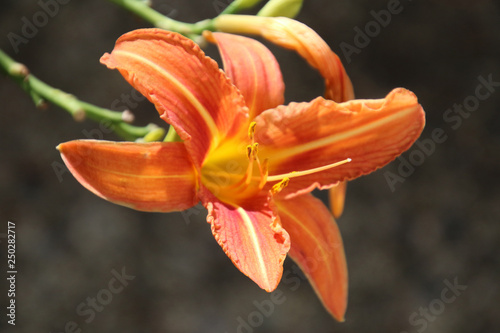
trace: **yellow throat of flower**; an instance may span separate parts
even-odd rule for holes
[[[263,189],[266,184],[276,182],[271,189],[272,194],[278,193],[286,187],[292,178],[308,175],[329,169],[350,162],[351,158],[341,161],[320,167],[299,171],[294,171],[289,173],[269,176],[269,157],[262,160],[259,159],[259,143],[255,141],[255,129],[256,123],[252,122],[249,126],[248,133],[248,141],[241,140],[241,137],[223,140],[219,146],[209,153],[209,155],[202,167],[201,172],[201,180],[204,186],[208,188],[211,192],[221,200],[226,202],[237,203],[247,198],[254,196]]]

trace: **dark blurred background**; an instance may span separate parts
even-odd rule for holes
[[[271,298],[235,268],[212,237],[203,209],[171,214],[142,213],[108,203],[82,188],[69,173],[61,171],[61,159],[54,146],[62,142],[86,137],[90,133],[111,140],[118,139],[90,121],[76,122],[64,111],[54,106],[44,111],[37,110],[26,93],[8,78],[0,76],[0,220],[1,276],[6,275],[7,221],[16,222],[17,306],[16,327],[6,324],[7,286],[5,277],[0,284],[1,332],[171,332],[440,332],[498,332],[500,328],[499,309],[500,249],[500,116],[500,4],[493,0],[460,1],[444,0],[402,0],[386,26],[374,24],[376,14],[400,1],[390,0],[306,0],[298,19],[315,29],[341,57],[351,78],[358,98],[383,98],[394,87],[403,86],[415,92],[427,113],[427,124],[420,141],[428,143],[427,150],[416,146],[386,168],[349,184],[345,214],[338,221],[344,239],[350,276],[349,304],[345,323],[337,323],[326,313],[307,282],[281,282],[282,302],[264,311],[257,308]],[[60,1],[59,9],[34,35],[16,46],[8,40],[11,35],[23,36],[23,25],[43,9],[38,1],[2,0],[0,8],[0,47],[44,81],[102,107],[124,106],[122,94],[131,95],[131,89],[118,73],[99,64],[100,55],[112,49],[115,41],[124,32],[151,25],[108,1]],[[323,82],[296,54],[273,48],[284,72],[287,102],[309,100],[323,93]],[[177,20],[192,22],[217,15],[218,8],[230,1],[194,0],[156,0],[153,6]],[[139,124],[159,121],[155,109],[145,100],[131,106]],[[284,270],[297,280],[290,260],[286,261]],[[371,37],[363,41],[359,35],[369,25]],[[442,134],[431,150],[434,130]],[[217,57],[215,48],[208,48],[208,54]],[[409,167],[404,160],[417,165]],[[92,299],[98,299],[93,310]]]

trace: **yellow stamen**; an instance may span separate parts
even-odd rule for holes
[[[248,159],[251,159],[253,154],[253,149],[252,145],[248,145],[246,146],[247,154]]]
[[[247,156],[249,160],[249,164],[247,170],[243,179],[244,179],[244,182],[247,186],[251,181],[251,180],[253,173],[253,166],[255,161],[256,161],[259,167],[261,173],[262,173],[262,169],[260,165],[259,160],[257,156],[258,152],[258,148],[259,144],[257,143],[252,143],[251,145],[247,145],[246,150],[247,148]],[[256,123],[251,123],[254,124]]]
[[[261,182],[260,180],[259,187],[261,188],[264,186],[267,181],[268,173],[269,161],[266,157],[261,165],[260,163],[259,163],[261,178]]]
[[[285,177],[278,183],[274,185],[273,186],[271,190],[272,194],[276,194],[282,191],[288,184],[290,179],[287,177]]]
[[[267,164],[265,167],[265,175],[264,170],[258,158],[258,150],[259,144],[254,141],[254,137],[256,122],[251,122],[248,131],[248,135],[251,141],[251,144],[246,146],[247,156],[249,160],[249,164],[244,177],[243,178],[243,184],[249,185],[251,181],[253,174],[253,166],[255,161],[259,168],[261,180],[259,184],[262,188],[266,182],[267,172]]]
[[[251,122],[249,126],[248,135],[250,139],[253,143],[255,130],[256,124],[256,122]]]
[[[287,178],[291,178],[303,176],[315,173],[339,166],[348,163],[352,161],[352,159],[348,158],[347,159],[337,162],[324,166],[310,169],[301,171],[296,171],[289,173],[278,175],[268,176],[267,179],[268,182],[277,181]]]
[[[251,155],[255,158],[257,158],[259,144],[257,143],[253,143],[252,148],[253,155]]]
[[[247,185],[250,183],[253,173],[253,167],[255,159],[254,154],[253,146],[252,145],[248,145],[250,146],[247,146],[247,155],[249,159],[249,163],[244,177],[243,178],[245,184]]]
[[[254,171],[254,164],[256,163],[259,169],[259,176],[260,180],[258,185],[259,189],[263,188],[267,181],[268,169],[268,163],[267,158],[262,165],[258,157],[259,149],[259,143],[255,142],[254,137],[256,122],[251,122],[249,126],[248,133],[251,143],[246,146],[246,154],[249,161],[247,168],[241,180],[231,186],[232,188],[237,189],[243,191],[255,180]]]

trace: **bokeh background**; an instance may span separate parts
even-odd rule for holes
[[[350,275],[349,305],[345,323],[337,323],[328,315],[305,280],[297,284],[281,282],[282,301],[260,322],[255,303],[261,304],[270,297],[236,269],[214,241],[202,209],[170,214],[141,213],[105,202],[81,187],[69,173],[59,173],[61,160],[55,146],[64,141],[85,138],[85,133],[102,134],[105,139],[118,139],[90,121],[76,122],[64,111],[54,106],[44,111],[37,110],[28,96],[7,77],[0,76],[0,190],[1,276],[5,276],[7,220],[16,222],[17,252],[16,327],[6,325],[7,287],[5,278],[0,279],[1,332],[89,332],[426,332],[430,333],[493,332],[500,330],[499,302],[500,298],[500,192],[500,86],[493,86],[491,94],[457,123],[444,120],[445,111],[472,99],[482,77],[500,83],[500,4],[493,0],[462,1],[458,0],[401,0],[402,12],[391,17],[391,22],[356,53],[347,56],[340,47],[343,42],[355,47],[356,27],[362,30],[374,17],[371,11],[386,10],[390,0],[306,0],[298,19],[315,29],[341,57],[351,78],[358,98],[380,98],[395,87],[402,86],[414,91],[427,112],[427,124],[421,139],[430,139],[434,129],[442,129],[447,137],[404,180],[391,189],[386,179],[387,171],[397,175],[401,160],[349,184],[345,214],[338,221],[344,239]],[[105,107],[122,106],[122,94],[131,95],[131,89],[118,73],[99,64],[100,55],[112,49],[114,42],[122,33],[150,25],[106,0],[66,1],[37,33],[16,48],[8,41],[9,32],[22,36],[23,17],[30,21],[41,9],[39,1],[2,0],[0,7],[0,48],[26,65],[37,77],[86,101]],[[293,53],[273,48],[285,75],[287,101],[305,101],[323,93],[321,77]],[[154,7],[177,20],[192,22],[217,15],[217,10],[225,1],[193,0],[154,0]],[[91,316],[89,300],[99,295],[102,300],[116,271],[135,277]],[[139,125],[159,121],[155,109],[145,100],[131,107]],[[467,286],[451,303],[443,303],[442,296],[448,282]],[[292,261],[286,260],[285,271],[292,272]],[[214,48],[206,49],[209,55],[217,56]],[[256,327],[246,326],[250,317]],[[408,160],[413,149],[402,156]]]

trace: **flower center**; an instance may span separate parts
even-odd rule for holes
[[[237,202],[241,200],[255,195],[262,190],[266,183],[271,182],[278,182],[272,186],[271,190],[273,194],[278,193],[288,185],[289,181],[293,178],[312,174],[333,168],[341,165],[350,162],[350,158],[345,160],[319,167],[305,170],[276,175],[268,176],[268,168],[269,162],[267,158],[262,161],[259,158],[259,145],[255,140],[255,129],[256,123],[252,122],[249,127],[248,136],[250,143],[246,144],[240,137],[224,140],[222,144],[210,153],[201,170],[202,178],[202,183],[215,195],[221,200],[229,202]]]
[[[204,164],[201,171],[203,184],[214,194],[221,200],[228,200],[232,202],[236,202],[240,199],[247,198],[258,193],[265,186],[267,175],[267,160],[260,162],[258,155],[259,144],[255,141],[254,135],[255,129],[255,124],[253,121],[249,127],[248,136],[251,142],[247,145],[240,137],[233,139],[226,140],[221,145],[211,152]]]

